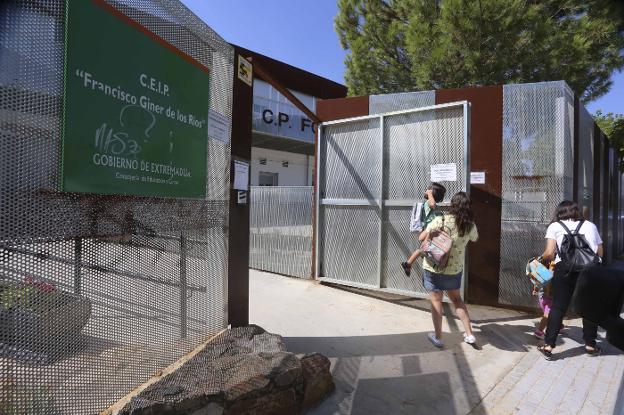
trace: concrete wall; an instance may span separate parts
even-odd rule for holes
[[[262,148],[252,147],[251,158],[251,185],[255,186],[259,185],[259,173],[263,172],[278,173],[278,186],[312,186],[313,176],[314,157],[293,153],[267,149]],[[266,165],[260,165],[260,159],[266,159]],[[288,166],[284,167],[282,162],[288,162]]]

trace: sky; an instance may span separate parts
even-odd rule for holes
[[[346,52],[342,50],[333,26],[333,20],[337,12],[336,0],[180,0],[227,41],[265,55],[340,83],[344,83],[344,77]],[[613,75],[614,83],[609,93],[586,106],[592,114],[599,109],[605,112],[624,113],[624,71]]]

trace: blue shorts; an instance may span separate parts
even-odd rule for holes
[[[440,291],[444,291],[459,290],[461,287],[462,276],[462,272],[452,275],[439,274],[424,270],[423,275],[423,284],[425,288],[428,292]]]

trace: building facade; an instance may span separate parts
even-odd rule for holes
[[[313,182],[315,123],[292,103],[271,84],[254,73],[253,87],[252,134],[252,147],[250,173],[250,186],[311,186]],[[341,98],[346,96],[347,90],[345,86],[284,63],[239,47],[239,54],[265,67],[274,79],[287,89],[312,112],[316,114],[316,106],[319,99]]]

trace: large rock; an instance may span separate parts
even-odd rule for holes
[[[304,383],[304,396],[302,405],[303,409],[308,409],[318,404],[334,392],[335,387],[330,370],[330,362],[328,358],[318,353],[305,355],[301,360]]]
[[[236,414],[262,415],[267,414],[295,414],[314,405],[333,391],[334,386],[329,369],[329,360],[320,354],[306,355],[302,359],[286,351],[281,337],[267,332],[258,326],[247,326],[226,331],[212,341],[202,350],[175,371],[147,388],[131,400],[118,414],[161,414],[221,415]]]
[[[265,395],[258,396],[254,398],[239,400],[232,403],[228,410],[227,414],[254,415],[286,415],[297,414],[299,411],[299,400],[297,392],[291,388],[284,390],[277,390]]]

